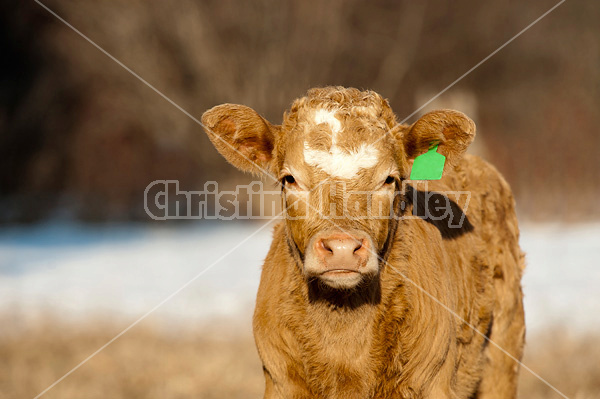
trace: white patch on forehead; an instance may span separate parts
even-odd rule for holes
[[[335,111],[330,111],[323,109],[318,109],[315,114],[315,124],[327,123],[330,127],[332,132],[332,144],[329,151],[318,150],[310,148],[307,142],[304,143],[304,157],[307,164],[318,167],[331,176],[347,179],[355,178],[361,169],[369,168],[375,166],[378,161],[378,151],[373,144],[362,143],[358,149],[348,152],[343,150],[337,146],[337,135],[341,130],[341,123],[335,116]]]
[[[341,148],[333,145],[330,151],[326,151],[311,149],[306,142],[304,148],[304,157],[307,164],[318,167],[329,175],[346,179],[355,178],[361,169],[369,168],[375,166],[378,161],[378,150],[372,145],[363,144],[356,150],[349,153],[344,152]]]
[[[324,123],[328,124],[330,127],[334,136],[341,131],[341,122],[335,116],[335,111],[331,111],[324,109],[318,109],[315,114],[315,123],[318,125]]]

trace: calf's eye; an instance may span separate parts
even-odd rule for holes
[[[286,184],[294,184],[296,182],[295,178],[291,175],[286,175],[283,179],[283,183]]]
[[[388,176],[385,181],[385,184],[388,185],[393,184],[395,180],[396,179],[392,176]]]

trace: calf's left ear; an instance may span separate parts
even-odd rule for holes
[[[205,112],[201,118],[206,132],[216,149],[233,165],[242,171],[251,172],[258,174],[271,172],[274,155],[275,140],[280,127],[271,124],[252,109],[243,105],[229,104],[222,104]]]
[[[424,115],[412,125],[406,128],[403,133],[403,139],[404,149],[407,159],[413,159],[426,152],[434,145],[438,145],[438,152],[446,157],[446,164],[452,165],[456,165],[474,139],[476,132],[475,125],[473,121],[461,112],[450,110],[436,110],[428,113]]]

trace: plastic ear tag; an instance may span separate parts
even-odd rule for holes
[[[444,155],[437,153],[438,144],[431,147],[427,152],[415,158],[410,176],[410,180],[439,180],[442,176],[446,158]]]

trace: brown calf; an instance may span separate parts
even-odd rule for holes
[[[281,181],[286,218],[275,227],[272,245],[264,264],[254,318],[254,333],[266,380],[265,398],[514,398],[525,330],[520,280],[524,265],[512,194],[506,182],[494,168],[477,157],[463,154],[476,135],[474,123],[460,112],[446,110],[427,113],[411,126],[399,125],[386,100],[374,92],[334,87],[309,90],[308,95],[295,101],[280,125],[272,125],[247,106],[223,104],[204,113],[202,120],[212,141],[221,154],[235,166],[245,171],[269,173]],[[413,160],[434,145],[447,158],[442,180],[426,182],[408,181]],[[469,202],[462,204],[451,193],[466,193]]]

